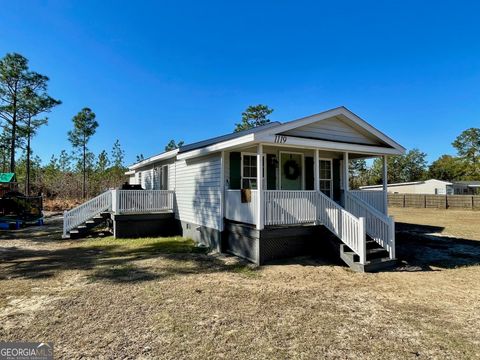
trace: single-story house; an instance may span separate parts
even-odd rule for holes
[[[455,181],[453,184],[453,193],[456,195],[479,195],[480,193],[480,181]]]
[[[340,257],[355,270],[371,270],[395,260],[395,246],[394,223],[387,213],[386,182],[382,191],[350,191],[348,164],[351,159],[383,158],[383,179],[387,178],[386,156],[404,154],[405,148],[346,108],[339,107],[285,123],[271,122],[266,125],[197,142],[150,157],[129,167],[127,174],[130,184],[140,184],[143,190],[112,190],[92,200],[80,210],[74,209],[65,214],[64,235],[75,232],[81,222],[93,214],[107,212],[111,214],[115,236],[123,236],[135,229],[137,235],[144,235],[165,220],[165,212],[170,214],[170,225],[174,222],[178,234],[189,237],[218,251],[234,254],[259,264],[278,258],[307,252],[314,246],[333,238],[337,243]]]
[[[433,179],[428,180],[411,182],[393,183],[387,184],[387,190],[389,193],[408,194],[434,194],[449,195],[453,194],[454,189],[453,187],[453,183],[445,181]],[[383,185],[371,185],[369,186],[361,186],[360,189],[362,190],[377,191],[383,191]]]

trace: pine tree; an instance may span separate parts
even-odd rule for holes
[[[81,153],[81,166],[83,175],[82,188],[82,196],[85,200],[86,196],[87,165],[87,154],[88,150],[87,145],[91,137],[95,134],[96,130],[99,125],[95,119],[96,117],[95,113],[90,108],[83,108],[73,119],[74,129],[68,132],[68,138],[74,148]]]
[[[235,132],[241,131],[264,125],[271,121],[267,118],[274,110],[265,105],[260,104],[255,106],[248,106],[246,110],[242,114],[242,119],[240,123],[235,124]]]

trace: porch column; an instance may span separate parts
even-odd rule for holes
[[[349,191],[349,154],[348,152],[344,152],[343,159],[343,171],[344,187],[344,191]]]
[[[387,195],[388,189],[388,179],[387,172],[388,174],[387,163],[387,156],[383,154],[383,172],[382,176],[383,190],[383,197],[384,197],[383,201],[384,205],[383,206],[385,215],[388,215],[388,193]]]
[[[320,190],[319,181],[320,176],[319,175],[319,151],[317,148],[314,153],[314,189],[315,191],[319,191]]]
[[[257,211],[256,228],[261,231],[264,227],[264,204],[263,181],[263,145],[258,143],[257,150],[257,207]]]

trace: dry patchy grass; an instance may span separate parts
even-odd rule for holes
[[[413,225],[421,231],[425,228],[433,233],[439,233],[446,236],[475,240],[480,240],[480,211],[456,210],[429,209],[413,208],[389,208],[390,215],[394,216],[396,222],[399,222]]]
[[[399,252],[417,254],[396,271],[373,274],[357,274],[327,259],[300,258],[282,264],[255,268],[234,258],[209,254],[189,240],[180,238],[123,240],[104,238],[79,241],[44,240],[42,236],[0,240],[5,241],[1,253],[0,282],[2,290],[0,294],[0,339],[5,340],[30,340],[53,341],[58,358],[135,358],[190,359],[234,358],[271,359],[366,358],[381,359],[414,358],[465,359],[480,358],[480,266],[473,262],[461,267],[432,265],[420,255],[430,251],[449,252],[433,240],[415,238],[415,232],[399,233]]]

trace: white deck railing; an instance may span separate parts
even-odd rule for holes
[[[386,203],[385,198],[386,195],[384,191],[364,190],[350,190],[350,193],[353,194],[386,216],[388,213],[388,209],[384,208]]]
[[[92,199],[69,211],[64,211],[63,231],[63,235],[66,236],[67,232],[82,224],[88,220],[104,212],[112,209],[112,192],[113,191],[109,190]]]
[[[357,192],[353,193],[348,190],[345,194],[345,206],[346,210],[358,217],[362,217],[366,219],[366,231],[372,238],[376,242],[389,252],[390,258],[395,258],[395,227],[393,219],[385,215],[357,196]]]
[[[361,264],[365,264],[366,258],[366,248],[365,219],[357,217],[347,211],[334,201],[323,193],[315,191],[265,191],[264,202],[265,200],[265,225],[285,225],[309,223],[321,223],[333,233],[354,252],[358,255]]]
[[[113,190],[113,194],[114,198],[112,207],[114,212],[118,214],[151,212],[166,211],[172,211],[174,207],[174,190]]]
[[[300,191],[269,190],[264,191],[265,211],[265,225],[286,225],[297,224],[312,223],[317,221],[317,195],[316,191]]]
[[[365,221],[364,217],[357,217],[350,213],[330,198],[321,192],[318,192],[319,203],[318,206],[319,221],[333,233],[354,252],[359,256],[359,262],[364,265],[366,261],[366,244]]]
[[[241,202],[241,190],[225,190],[225,201],[226,205],[225,212],[225,217],[230,220],[252,224],[256,224],[257,214],[257,208],[258,190],[251,190],[251,197],[250,202]]]
[[[154,212],[165,211],[173,211],[174,207],[174,191],[164,190],[109,190],[69,211],[64,211],[63,234],[65,237],[68,232],[103,212],[111,211],[117,214]]]

